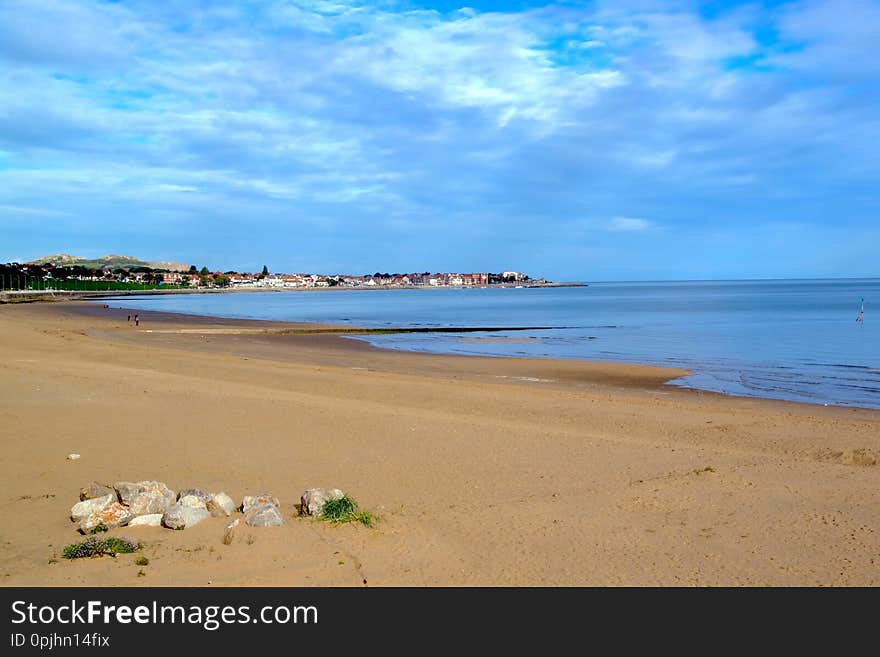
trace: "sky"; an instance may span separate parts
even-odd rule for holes
[[[4,0],[0,5],[0,261],[25,261],[60,251],[90,257],[113,253],[196,264],[220,270],[337,273],[518,270],[556,280],[638,280],[880,276],[880,0],[766,2],[516,1],[279,0],[220,2],[201,0]]]

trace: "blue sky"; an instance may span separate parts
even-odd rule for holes
[[[6,0],[0,4],[0,261],[26,260],[57,251],[95,256],[110,252],[244,270],[347,272],[519,269],[561,280],[880,276],[880,2],[873,0],[762,2],[502,2],[277,0],[263,2]]]

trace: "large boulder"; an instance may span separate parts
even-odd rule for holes
[[[267,493],[250,496],[244,496],[241,508],[242,512],[246,513],[251,508],[263,504],[270,504],[280,508],[280,502],[277,498]]]
[[[283,525],[283,519],[277,506],[269,503],[262,503],[250,507],[244,515],[245,522],[248,526],[257,527],[279,526]]]
[[[212,494],[206,505],[207,509],[213,517],[230,516],[235,510],[235,505],[233,499],[223,492]]]
[[[139,482],[116,482],[113,487],[116,491],[119,501],[124,505],[131,506],[136,497],[144,493],[152,493],[154,498],[163,497],[169,499],[169,504],[173,503],[177,496],[165,483],[152,480],[147,480]]]
[[[151,526],[158,527],[162,525],[163,513],[156,513],[154,514],[150,514],[138,516],[134,518],[129,522],[128,527],[143,526]]]
[[[170,506],[175,502],[175,493],[169,489],[162,490],[157,488],[145,490],[135,495],[131,500],[129,507],[134,516],[157,514],[161,514]]]
[[[132,518],[130,510],[118,502],[112,493],[101,497],[81,501],[71,508],[71,520],[79,524],[79,529],[84,535],[102,527],[107,529],[127,524]]]
[[[186,495],[166,510],[162,518],[162,524],[166,527],[173,529],[185,529],[193,526],[211,516],[203,501],[197,497],[192,495]]]
[[[80,492],[79,498],[81,501],[93,499],[106,496],[107,494],[115,495],[114,489],[110,486],[96,482],[92,482],[87,486],[82,488]]]
[[[326,502],[332,499],[341,499],[345,495],[343,491],[335,489],[312,488],[305,491],[301,497],[301,512],[316,517],[320,517],[323,512],[323,507]]]

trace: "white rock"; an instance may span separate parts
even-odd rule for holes
[[[326,502],[332,499],[340,499],[344,496],[344,492],[338,489],[334,489],[312,488],[305,491],[301,498],[301,512],[317,517],[322,516],[323,507]]]
[[[202,498],[195,495],[185,495],[180,497],[177,504],[186,507],[196,509],[206,509],[207,507],[205,502]]]
[[[248,526],[258,527],[277,526],[283,525],[283,519],[277,506],[269,503],[264,503],[250,507],[244,516],[245,522]]]
[[[243,501],[241,506],[241,510],[246,513],[252,507],[263,504],[270,504],[280,508],[280,502],[277,498],[267,493],[250,496],[244,496]]]
[[[128,525],[129,527],[140,526],[149,526],[158,527],[162,525],[163,513],[156,513],[154,514],[150,514],[138,516],[131,520]]]
[[[95,529],[102,526],[107,529],[125,525],[133,518],[128,508],[115,501],[103,509],[90,515],[80,522],[79,530],[83,533],[90,533]]]
[[[71,453],[66,456],[67,460],[77,460],[81,458],[81,455],[77,453]]]
[[[70,513],[71,520],[78,523],[92,513],[100,510],[115,501],[115,495],[111,494],[107,494],[100,497],[84,500],[79,502],[72,507]]]
[[[195,506],[188,506],[180,502],[176,503],[167,509],[162,518],[162,525],[172,529],[185,529],[193,526],[205,519],[211,516],[202,502],[193,496],[186,496],[186,498],[191,497],[203,505],[200,508]]]
[[[235,511],[235,505],[233,500],[223,491],[218,493],[213,493],[206,505],[206,507],[213,517],[229,516]]]
[[[161,514],[176,500],[173,491],[168,490],[164,492],[157,490],[146,490],[135,495],[130,501],[129,508],[134,516]]]
[[[112,493],[101,497],[82,501],[71,507],[71,519],[79,524],[79,530],[83,533],[88,533],[100,526],[111,528],[126,524],[133,518],[129,509],[118,502]]]

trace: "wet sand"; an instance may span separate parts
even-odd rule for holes
[[[140,327],[126,323],[127,312],[84,303],[0,306],[0,435],[5,445],[0,461],[4,490],[0,503],[0,582],[6,585],[594,585],[877,585],[880,581],[880,412],[728,397],[663,386],[683,371],[613,363],[443,356],[385,351],[346,336],[300,333],[315,326],[189,317],[139,311]],[[246,494],[268,491],[281,498],[286,524],[280,528],[245,528],[230,547],[221,543],[225,520],[212,518],[184,531],[140,527],[111,531],[143,541],[149,566],[135,566],[135,556],[68,561],[59,558],[63,545],[81,539],[66,516],[86,483],[157,478],[177,490],[192,486],[229,493],[237,502]],[[308,486],[339,486],[382,517],[377,527],[335,526],[293,516],[292,506]]]

